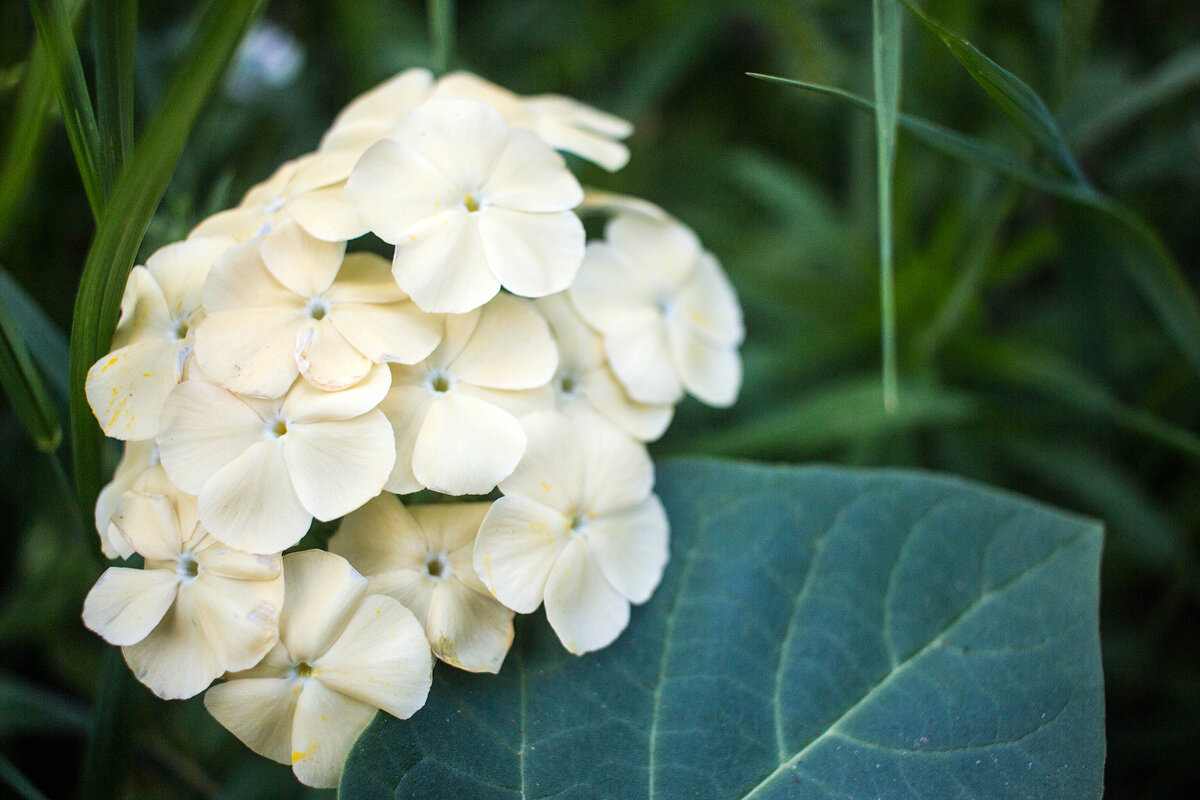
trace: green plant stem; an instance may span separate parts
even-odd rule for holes
[[[428,0],[427,7],[433,64],[433,71],[439,75],[445,74],[453,63],[455,46],[455,0]]]
[[[882,348],[882,376],[884,409],[890,414],[896,412],[899,401],[899,390],[895,295],[893,224],[893,184],[897,135],[901,49],[899,9],[895,0],[873,0],[873,68],[875,103],[878,203],[878,222]]]

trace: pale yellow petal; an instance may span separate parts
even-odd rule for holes
[[[82,616],[86,626],[114,645],[131,645],[145,638],[162,619],[175,600],[178,578],[174,572],[167,570],[151,570],[110,567],[102,574],[85,599]]]
[[[654,468],[645,446],[634,440],[598,415],[574,418],[571,424],[578,437],[578,456],[585,468],[584,505],[589,514],[601,515],[628,508],[641,502],[650,495],[654,480]]]
[[[534,134],[525,130],[512,130],[499,160],[479,192],[490,204],[515,211],[547,213],[568,210],[578,205],[584,197],[579,183],[567,167],[562,157]]]
[[[84,389],[88,402],[105,435],[124,440],[143,440],[153,438],[158,432],[162,407],[168,395],[178,382],[177,370],[179,343],[162,336],[140,339],[101,358],[88,371]]]
[[[397,240],[393,260],[393,274],[397,283],[422,310],[433,313],[462,314],[481,306],[498,293],[501,283],[491,268],[477,219],[463,208],[450,208],[409,226]]]
[[[414,475],[423,486],[445,494],[486,494],[513,471],[525,450],[526,437],[519,422],[507,412],[467,394],[450,392],[439,396],[430,404],[416,441],[412,463]]]
[[[651,404],[674,404],[682,398],[683,389],[678,376],[669,341],[667,327],[661,315],[656,312],[643,310],[623,315],[606,330],[605,347],[611,368],[631,398],[639,402]]]
[[[344,181],[334,185],[310,191],[292,198],[287,205],[288,214],[308,233],[318,239],[330,242],[343,242],[358,238],[368,232],[368,227],[358,214],[346,191]]]
[[[602,167],[610,172],[618,171],[626,165],[630,157],[630,151],[625,145],[613,141],[607,136],[592,132],[573,124],[556,116],[536,112],[539,117],[536,131],[540,138],[556,149],[571,152]]]
[[[672,289],[678,286],[690,275],[701,252],[699,240],[691,229],[676,221],[660,222],[641,214],[619,214],[608,223],[605,232],[606,240],[655,286],[661,290]]]
[[[542,603],[547,578],[560,552],[569,540],[570,519],[552,508],[522,497],[506,496],[494,502],[483,522],[474,549],[473,561],[476,573],[498,600],[518,613],[531,613]]]
[[[385,304],[348,302],[335,304],[330,312],[329,319],[351,345],[375,363],[392,362],[415,364],[430,355],[442,339],[443,319],[440,315],[428,314],[422,311],[412,301]]]
[[[270,581],[282,575],[281,557],[277,554],[253,554],[233,549],[206,534],[194,551],[202,573],[244,581]]]
[[[586,324],[577,313],[566,291],[535,300],[535,306],[548,323],[559,352],[559,371],[568,370],[574,373],[582,374],[602,364],[605,360],[602,341]]]
[[[159,249],[146,260],[146,268],[154,278],[161,290],[167,306],[168,313],[174,318],[187,318],[202,305],[202,294],[205,280],[213,264],[237,243],[231,237],[195,237],[167,245]]]
[[[446,553],[462,551],[470,564],[470,552],[483,519],[491,506],[488,502],[469,503],[446,503],[417,505],[409,510],[431,552]]]
[[[110,482],[103,487],[97,498],[95,509],[95,522],[105,556],[109,558],[127,558],[133,552],[131,547],[109,523],[121,495],[132,486],[144,472],[160,465],[157,445],[153,440],[127,442]]]
[[[383,493],[344,518],[336,534],[329,539],[328,550],[346,558],[357,571],[369,578],[380,573],[403,568],[423,568],[428,548],[422,530],[408,509],[391,493]]]
[[[136,266],[131,271],[122,298],[122,312],[112,342],[112,349],[115,350],[144,338],[162,336],[168,332],[171,324],[170,313],[161,289],[146,267]]]
[[[741,361],[734,346],[718,344],[695,330],[682,324],[669,325],[668,336],[672,357],[683,384],[688,392],[706,404],[719,407],[728,407],[736,400],[742,381]]]
[[[499,487],[505,495],[523,497],[554,509],[568,516],[574,514],[584,500],[586,488],[586,464],[577,433],[572,421],[561,414],[551,411],[542,411],[523,418],[522,424],[528,439],[528,445],[520,463],[510,476],[500,482]]]
[[[440,170],[423,158],[393,139],[383,139],[370,146],[362,156],[350,175],[345,188],[360,217],[375,234],[387,242],[395,244],[408,235],[410,227],[463,201],[452,181]]]
[[[298,333],[313,323],[298,303],[290,300],[288,304],[273,308],[241,309],[209,313],[196,330],[195,357],[206,378],[237,393],[262,398],[277,398],[286,393],[298,373],[296,354]]]
[[[455,378],[469,384],[488,388],[512,390],[531,389],[548,383],[558,364],[557,350],[547,323],[530,302],[505,294],[499,294],[483,307],[469,340],[449,367]]]
[[[388,595],[398,601],[420,620],[426,619],[429,609],[429,604],[438,580],[433,577],[423,563],[419,568],[401,568],[379,573],[368,577],[368,594]]]
[[[586,530],[586,538],[597,563],[610,584],[628,600],[639,604],[647,601],[659,582],[668,559],[668,521],[657,496],[653,495],[631,508],[597,517],[589,521]]]
[[[434,400],[434,395],[424,387],[404,384],[394,385],[378,408],[386,415],[393,431],[396,460],[385,487],[387,491],[402,494],[412,493],[424,488],[413,473],[413,457],[418,437],[429,409]]]
[[[356,98],[339,113],[329,131],[322,140],[321,149],[332,149],[345,146],[344,134],[347,128],[368,126],[374,129],[383,129],[386,133],[391,131],[400,116],[419,105],[428,97],[433,84],[433,76],[427,69],[413,68],[402,72]]]
[[[471,672],[498,672],[513,640],[513,612],[491,596],[478,593],[457,579],[449,578],[441,582],[433,592],[426,620],[426,634],[435,655],[446,663]]]
[[[597,367],[583,376],[581,392],[594,409],[631,436],[641,441],[655,441],[665,432],[673,417],[674,408],[670,403],[658,404],[638,403],[630,398],[608,366]]]
[[[291,424],[282,440],[283,454],[295,493],[304,507],[317,519],[327,521],[350,513],[381,492],[393,468],[396,456],[392,429],[381,411],[373,410],[363,415],[346,420]]]
[[[191,593],[199,624],[222,672],[234,672],[254,667],[278,641],[278,626],[283,603],[284,587],[282,573],[270,580],[247,580],[227,578],[207,572],[202,562],[200,573],[194,581],[181,587],[181,594]]]
[[[218,311],[283,307],[303,301],[296,298],[296,294],[275,278],[264,264],[262,253],[263,242],[260,237],[248,242],[232,247],[213,263],[203,289],[203,304],[209,314]]]
[[[298,699],[293,724],[290,761],[295,774],[302,783],[317,788],[335,788],[340,780],[344,762],[354,742],[375,716],[376,708],[325,687],[318,681],[311,681],[303,688]]]
[[[545,600],[547,620],[567,650],[578,655],[600,649],[612,643],[628,624],[630,615],[630,604],[607,580],[582,539],[575,539],[562,551],[546,583]]]
[[[510,137],[510,133],[502,115],[489,104],[475,100],[456,100],[434,99],[426,102],[403,117],[398,124],[395,135],[396,140],[426,160],[449,178],[455,187],[467,193],[480,189],[496,169]]]
[[[309,298],[319,295],[331,285],[343,260],[346,245],[344,241],[327,242],[312,236],[290,219],[276,228],[262,239],[261,252],[262,262],[276,280],[296,294]]]
[[[190,381],[180,385],[169,395],[162,414],[162,422],[157,440],[161,462],[172,482],[186,493],[198,495],[213,475],[263,438],[267,423],[247,404],[231,393],[215,385],[201,381]]]
[[[215,720],[256,753],[279,763],[290,764],[292,751],[292,730],[299,690],[296,680],[280,678],[247,678],[232,680],[215,685],[205,693],[204,706]]]
[[[348,388],[362,380],[372,367],[372,361],[346,339],[328,316],[298,333],[294,358],[302,376],[319,389],[332,392]]]
[[[371,367],[363,379],[348,388],[335,392],[320,390],[304,380],[298,380],[286,395],[280,408],[282,416],[289,426],[293,423],[309,423],[348,419],[360,416],[374,409],[381,404],[391,385],[392,374],[387,365],[376,365]]]
[[[327,650],[341,633],[366,593],[367,581],[343,558],[321,550],[306,550],[284,555],[285,586],[284,609],[280,622],[280,639],[295,662],[312,663]]]
[[[585,248],[585,236],[582,223],[573,212],[534,213],[512,210],[499,206],[491,206],[480,211],[477,216],[478,231],[491,273],[511,292],[527,297],[541,297],[567,289],[572,283],[583,260]]]
[[[312,515],[299,500],[288,472],[280,439],[259,441],[214,474],[204,486],[199,496],[199,517],[213,537],[234,548],[257,554],[277,553],[297,543],[307,531],[312,521]]]
[[[573,305],[587,324],[601,333],[605,332],[626,315],[638,311],[657,311],[657,294],[647,275],[641,272],[611,245],[605,242],[592,242],[587,245],[583,262],[568,292]]]
[[[202,691],[224,672],[216,651],[210,646],[192,595],[187,586],[181,586],[176,601],[151,633],[137,643],[123,648],[123,655],[135,677],[162,699],[186,699]]]
[[[161,495],[151,495],[131,490],[123,494],[114,511],[112,522],[135,551],[149,560],[167,560],[176,558],[182,551],[184,540],[177,508],[172,498]]]
[[[741,310],[734,289],[713,256],[704,252],[697,260],[691,274],[675,295],[677,312],[686,324],[717,344],[739,345],[745,336]]]
[[[370,252],[347,253],[335,281],[322,295],[335,305],[343,302],[360,303],[387,304],[399,303],[409,299],[396,284],[391,272],[391,260]]]

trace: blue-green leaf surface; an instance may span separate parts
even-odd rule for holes
[[[1097,586],[1101,533],[1098,524],[962,481],[916,473],[760,466],[689,459],[661,467],[658,488],[672,522],[672,559],[660,588],[613,646],[582,658],[566,654],[540,616],[520,618],[515,646],[498,676],[473,675],[439,666],[428,705],[407,722],[380,715],[351,751],[340,792],[343,798],[722,798],[1099,798],[1102,790],[1104,704],[1097,630]]]

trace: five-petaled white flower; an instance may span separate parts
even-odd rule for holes
[[[643,403],[677,403],[685,389],[707,404],[726,407],[734,401],[741,385],[741,366],[737,349],[743,338],[742,315],[733,290],[713,256],[703,251],[693,232],[679,222],[638,213],[620,213],[607,224],[606,241],[589,244],[584,264],[568,293],[582,317],[604,336],[609,363],[632,398]]]
[[[393,467],[395,452],[391,427],[377,407],[391,383],[387,365],[377,365],[360,384],[339,392],[323,392],[299,378],[284,397],[269,401],[240,396],[205,380],[183,382],[167,399],[158,441],[162,463],[171,481],[182,490],[199,496],[199,518],[215,538],[233,547],[257,553],[279,552],[301,540],[314,518],[324,521],[346,515],[379,493]]]
[[[568,651],[580,654],[608,646],[629,623],[630,603],[644,603],[658,584],[668,557],[668,524],[662,505],[653,493],[653,467],[644,448],[596,414],[570,419],[555,412],[539,412],[522,420],[530,440],[526,454],[513,474],[499,484],[504,496],[494,502],[481,527],[474,551],[475,570],[500,602],[520,613],[531,613],[544,601],[548,621]]]
[[[483,305],[503,287],[516,294],[535,298],[566,289],[575,276],[583,256],[585,230],[572,210],[583,197],[582,189],[559,155],[530,131],[509,128],[499,111],[477,100],[431,100],[402,117],[394,137],[371,145],[352,172],[346,187],[359,212],[374,233],[395,247],[393,270],[397,283],[422,309],[433,312],[464,313]]]
[[[379,709],[400,718],[408,718],[424,705],[431,683],[432,658],[425,635],[413,614],[394,598],[368,593],[367,581],[342,558],[323,551],[311,550],[286,555],[283,560],[286,583],[284,609],[279,626],[279,641],[258,666],[231,676],[205,693],[204,704],[213,717],[255,752],[280,763],[290,764],[300,781],[314,787],[336,787],[349,749]]]
[[[121,314],[109,354],[97,361],[88,371],[85,388],[88,401],[105,435],[124,440],[152,439],[158,431],[160,410],[169,392],[184,378],[185,367],[193,351],[194,329],[203,317],[202,290],[211,265],[235,243],[231,238],[203,237],[167,245],[154,253],[144,265],[132,268],[121,303]]]
[[[120,499],[112,522],[136,552],[145,557],[144,569],[112,567],[105,571],[87,597],[83,611],[84,623],[111,643],[122,646],[125,659],[137,677],[161,698],[178,699],[194,696],[226,671],[247,669],[255,664],[275,645],[284,589],[279,555],[255,555],[235,550],[211,538],[197,519],[195,498],[182,494],[153,472]]]
[[[391,595],[411,610],[423,624],[434,654],[445,662],[468,671],[497,673],[513,640],[513,612],[494,599],[475,573],[472,563],[473,546],[480,525],[491,504],[487,503],[429,504],[405,508],[396,496],[384,493],[347,517],[329,543],[330,552],[343,556],[368,579],[368,592]]]

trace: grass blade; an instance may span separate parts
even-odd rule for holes
[[[118,648],[107,646],[99,678],[93,719],[85,753],[79,792],[81,800],[105,797],[117,798],[124,795],[125,776],[132,758],[133,728],[142,696],[134,691],[133,678]]]
[[[1087,55],[1099,0],[1059,0],[1059,32],[1056,49],[1055,70],[1055,80],[1057,95],[1060,99],[1065,95]]]
[[[923,25],[942,40],[954,56],[1022,134],[1028,138],[1047,156],[1077,181],[1084,182],[1084,177],[1059,128],[1042,99],[1028,86],[965,40],[948,30],[909,0],[901,0]]]
[[[455,0],[428,0],[428,12],[431,47],[433,58],[433,70],[435,74],[441,75],[447,72],[454,60],[455,27],[454,23],[455,9]]]
[[[48,800],[46,796],[31,782],[6,758],[0,753],[0,779],[12,789],[17,795],[25,800]]]
[[[99,133],[74,33],[65,3],[60,0],[30,0],[30,7],[42,47],[47,56],[49,74],[58,98],[64,124],[93,216],[99,220],[113,176],[113,165],[103,157]]]
[[[5,736],[29,733],[48,734],[83,734],[90,724],[90,714],[84,706],[59,692],[32,683],[14,675],[0,672],[0,735]]]
[[[88,368],[107,350],[116,325],[123,288],[148,224],[161,198],[199,112],[224,73],[239,43],[266,0],[231,0],[206,4],[193,43],[173,76],[162,105],[121,172],[86,259],[74,311],[71,340],[71,429],[77,492],[82,508],[91,509],[101,484],[101,435],[92,415],[83,390]]]
[[[137,0],[96,0],[94,5],[95,29],[97,114],[101,146],[106,160],[114,166],[115,173],[133,150],[134,136],[134,78],[137,8]]]
[[[40,451],[50,453],[57,449],[62,439],[62,430],[47,390],[4,300],[0,296],[0,384],[8,398],[18,418],[30,435]]]
[[[893,239],[892,201],[900,91],[901,27],[898,5],[895,0],[873,0],[873,79],[875,102],[878,206],[878,220],[882,346],[883,400],[887,413],[895,413],[898,403],[898,378]]]
[[[33,359],[46,379],[53,397],[65,411],[69,395],[69,347],[66,336],[26,290],[15,281],[5,268],[0,267],[0,300],[7,305],[17,330],[28,348]]]

